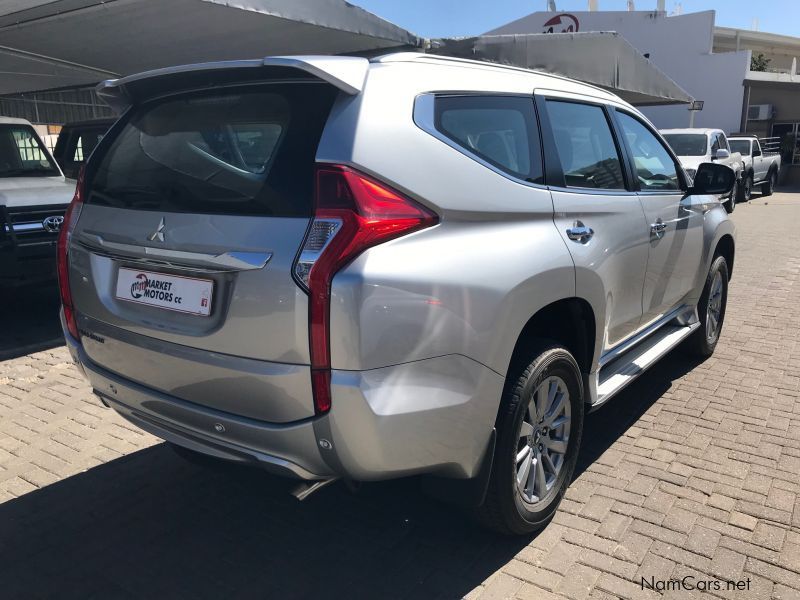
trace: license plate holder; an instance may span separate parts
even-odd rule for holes
[[[213,280],[119,267],[115,296],[119,300],[184,313],[207,317],[211,314],[212,299],[214,284]]]

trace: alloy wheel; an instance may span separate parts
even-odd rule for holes
[[[567,385],[560,377],[552,376],[542,381],[532,395],[521,424],[516,451],[516,479],[517,489],[526,503],[535,505],[543,501],[556,482],[565,462],[569,439],[571,420],[571,407]]]
[[[713,342],[718,337],[722,311],[722,300],[723,284],[721,272],[717,271],[714,275],[710,289],[706,314],[706,336],[709,342]]]

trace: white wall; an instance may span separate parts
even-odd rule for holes
[[[662,71],[695,98],[705,102],[704,110],[695,115],[695,126],[719,128],[729,132],[739,131],[744,88],[742,84],[749,67],[749,60],[747,51],[712,54],[715,12],[709,11],[669,17],[661,13],[645,11],[599,11],[562,13],[537,12],[486,33],[488,34],[543,33],[552,28],[555,33],[576,25],[578,31],[616,31],[643,54],[648,54],[651,61]],[[689,113],[685,105],[657,107],[643,107],[643,111],[659,128],[688,127]],[[545,27],[545,23],[560,15],[561,22]]]

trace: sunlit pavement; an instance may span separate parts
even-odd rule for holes
[[[5,598],[454,598],[655,598],[663,595],[641,587],[642,578],[656,583],[691,575],[686,581],[735,580],[747,589],[703,591],[665,590],[663,598],[800,598],[800,237],[800,194],[778,194],[737,207],[738,247],[723,337],[713,358],[699,364],[674,352],[604,409],[588,417],[578,472],[554,521],[537,537],[513,539],[482,532],[464,515],[422,495],[415,480],[365,485],[357,495],[337,483],[300,504],[289,495],[290,483],[253,470],[207,470],[182,461],[164,444],[131,426],[99,404],[61,346],[54,346],[58,330],[52,287],[27,296],[4,295],[0,372],[0,597]],[[22,355],[26,348],[46,349]]]

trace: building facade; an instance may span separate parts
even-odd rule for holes
[[[707,11],[676,16],[656,11],[585,11],[567,13],[537,12],[492,30],[487,34],[554,33],[581,31],[614,31],[620,34],[661,70],[696,99],[704,102],[704,110],[694,115],[694,126],[719,128],[728,131],[736,131],[740,128],[742,100],[744,90],[742,84],[749,67],[749,53],[745,50],[714,53],[715,11]],[[689,127],[691,116],[686,106],[644,107],[643,112],[660,128]]]

